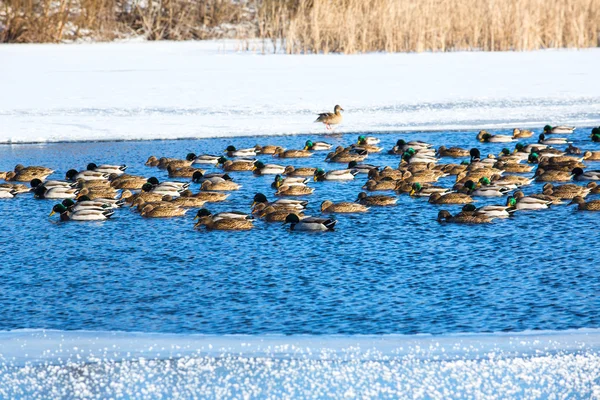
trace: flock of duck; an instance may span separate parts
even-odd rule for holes
[[[109,219],[120,207],[128,205],[145,218],[167,218],[184,216],[191,209],[197,209],[195,227],[204,227],[208,230],[252,230],[256,218],[269,222],[282,222],[290,225],[291,230],[325,231],[334,229],[337,221],[331,217],[305,215],[308,200],[315,190],[310,181],[348,181],[364,175],[365,184],[355,200],[336,203],[326,200],[321,203],[320,210],[325,216],[334,213],[366,213],[372,207],[388,207],[396,205],[399,194],[428,198],[428,203],[443,205],[463,204],[463,210],[453,216],[447,209],[438,212],[438,222],[477,224],[488,223],[497,218],[507,218],[517,211],[546,209],[551,205],[568,201],[580,210],[600,211],[600,200],[584,201],[589,193],[600,193],[600,171],[586,171],[585,161],[600,161],[600,151],[583,151],[556,134],[572,134],[576,128],[563,126],[545,126],[536,143],[527,144],[520,141],[534,136],[533,131],[514,129],[513,135],[493,135],[483,130],[476,136],[480,142],[503,143],[519,141],[513,149],[507,147],[497,156],[482,157],[479,149],[440,146],[436,149],[428,142],[399,140],[387,152],[400,158],[397,168],[377,166],[364,161],[383,151],[379,138],[361,135],[355,143],[333,149],[330,143],[307,140],[302,149],[287,149],[273,145],[260,146],[244,149],[228,146],[222,155],[198,155],[190,153],[183,159],[150,156],[144,164],[167,171],[171,180],[160,182],[157,178],[126,174],[126,165],[98,165],[90,162],[85,170],[67,170],[64,180],[46,180],[55,171],[46,167],[17,165],[13,171],[0,173],[6,183],[0,184],[0,198],[10,198],[33,192],[34,198],[62,200],[53,206],[50,215],[58,214],[62,221],[96,221]],[[261,193],[256,193],[249,212],[232,211],[212,214],[205,204],[224,201],[241,186],[234,179],[236,174],[249,172],[257,176],[271,176],[274,200]],[[307,166],[300,167],[266,162],[265,155],[280,159],[299,158],[310,159],[321,152],[325,153],[325,160],[333,165],[344,164],[345,168],[328,170]],[[502,204],[477,207],[473,203],[476,197],[503,197],[507,200]],[[340,107],[336,106],[334,113],[320,115],[318,121],[330,126],[341,121]],[[525,195],[521,189],[535,181],[546,182],[541,193]],[[437,180],[450,175],[457,176],[451,188],[436,185]],[[592,142],[600,142],[600,126],[591,131]],[[215,165],[221,169],[216,172],[208,172],[202,165]],[[191,183],[201,184],[196,194],[190,188]],[[572,183],[568,181],[589,181],[585,184]],[[556,145],[569,145],[560,151]],[[386,195],[372,192],[392,192]]]

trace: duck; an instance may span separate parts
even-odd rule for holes
[[[0,184],[0,190],[3,190],[7,191],[14,192],[14,194],[21,194],[30,192],[31,190],[30,188],[23,184],[7,183],[3,183],[5,184]]]
[[[397,185],[402,181],[392,180],[394,179],[389,178],[376,181],[371,179],[367,181],[365,185],[362,186],[362,189],[369,191],[391,191],[396,190]]]
[[[314,175],[317,168],[310,167],[306,167],[296,168],[294,166],[288,165],[290,166],[286,166],[283,174],[287,176],[312,176]]]
[[[477,208],[472,204],[466,204],[462,209],[461,214],[468,215],[468,213],[478,216],[485,216],[491,218],[509,218],[514,211],[507,206],[493,205],[489,205]]]
[[[92,199],[97,199],[101,198],[106,199],[117,199],[117,191],[113,188],[109,187],[109,188],[91,188],[84,187],[79,190],[78,196],[87,196]]]
[[[570,171],[550,170],[546,170],[538,167],[534,175],[536,182],[553,182],[570,181],[573,177],[573,173]]]
[[[300,211],[297,211],[285,208],[276,208],[272,206],[261,208],[258,212],[261,219],[265,220],[267,222],[283,222],[290,213],[294,213],[300,218],[305,218],[304,214]]]
[[[57,180],[43,181],[37,178],[30,180],[30,186],[33,190],[39,186],[43,186],[42,185],[49,189],[52,188],[58,187],[69,188],[76,188],[77,186],[77,182],[70,182]]]
[[[109,177],[110,186],[116,189],[120,189],[139,190],[147,182],[147,178],[140,176],[125,174],[119,175],[111,174]]]
[[[251,207],[255,207],[255,205],[259,204],[263,204],[266,206],[272,206],[276,208],[291,208],[297,210],[304,210],[308,204],[308,201],[303,200],[283,199],[279,199],[273,202],[269,202],[264,194],[260,193],[256,193],[254,197]]]
[[[429,196],[428,202],[432,204],[462,204],[471,203],[474,201],[471,196],[461,193],[448,193],[446,194],[434,193]]]
[[[407,171],[404,175],[403,180],[412,183],[416,182],[423,183],[437,182],[439,179],[448,175],[441,171],[433,170],[424,170],[419,172],[413,173]]]
[[[226,180],[231,181],[233,180],[229,174],[225,173],[206,173],[200,170],[195,172],[192,176],[192,183],[201,183],[207,180],[214,182],[219,182],[222,180]]]
[[[477,140],[481,142],[492,143],[499,143],[512,142],[516,140],[511,136],[505,135],[492,135],[486,131],[482,130],[477,136]]]
[[[152,193],[156,195],[161,197],[165,195],[169,195],[173,197],[179,197],[181,192],[184,190],[173,187],[163,186],[159,187],[147,182],[142,187],[142,192]]]
[[[455,158],[468,157],[470,154],[469,150],[464,149],[459,147],[453,147],[447,148],[444,146],[440,146],[435,154],[439,157],[448,157]]]
[[[206,202],[221,202],[226,201],[230,194],[214,191],[201,191],[195,194],[191,193],[192,192],[188,190],[181,192],[181,197],[185,197],[196,198],[202,200]]]
[[[406,169],[398,170],[400,169],[394,169],[386,165],[381,171],[373,169],[368,172],[368,178],[378,182],[384,180],[402,180],[413,175]]]
[[[79,196],[76,203],[71,199],[64,199],[62,203],[64,205],[71,211],[76,211],[87,208],[100,209],[115,209],[120,208],[124,201],[115,200],[114,202],[110,202],[102,200],[92,200],[87,196]]]
[[[446,188],[434,186],[424,186],[418,182],[414,182],[409,193],[410,196],[419,197],[430,197],[433,193],[438,193],[442,195],[446,194],[450,192],[450,190]]]
[[[595,181],[600,180],[600,171],[596,170],[588,171],[584,172],[582,168],[577,167],[572,170],[572,175],[574,180],[580,181],[587,180],[593,180]]]
[[[313,122],[320,122],[324,124],[328,130],[332,129],[331,125],[336,125],[342,123],[343,117],[340,111],[345,111],[340,105],[335,105],[333,113],[320,113],[316,120]]]
[[[186,189],[190,186],[190,182],[167,181],[160,182],[156,177],[152,177],[147,180],[147,183],[151,184],[156,191],[164,190],[169,191],[173,190],[178,191],[182,191]]]
[[[364,205],[353,202],[346,202],[334,203],[330,200],[326,200],[321,203],[320,209],[322,213],[348,213],[366,212],[370,209]]]
[[[309,179],[304,177],[290,177],[284,178],[280,175],[276,175],[272,184],[271,185],[272,188],[277,189],[282,186],[287,185],[295,185],[306,186],[306,185],[309,181]]]
[[[575,127],[563,126],[557,126],[553,127],[550,125],[545,125],[543,129],[544,133],[549,134],[569,134],[573,133],[576,128]]]
[[[469,215],[461,214],[453,217],[447,210],[441,210],[438,214],[437,221],[441,223],[444,222],[450,223],[471,224],[478,224],[491,223],[493,218],[486,215],[474,215],[476,214]]]
[[[279,146],[271,145],[259,146],[261,145],[257,145],[254,147],[257,154],[268,155],[274,155],[277,150]]]
[[[34,179],[38,179],[43,181],[52,173],[43,172],[33,169],[24,168],[24,169],[17,171],[10,171],[5,174],[4,180],[8,182],[14,181],[15,182],[29,182]]]
[[[162,202],[170,203],[174,206],[184,208],[196,208],[203,207],[207,201],[203,199],[196,197],[184,197],[182,196],[178,197],[174,197],[170,195],[164,195],[162,198]]]
[[[520,163],[528,158],[528,154],[522,153],[518,153],[517,154],[516,149],[514,154],[507,148],[503,148],[501,152],[499,153],[497,161],[501,162],[514,163]]]
[[[585,151],[583,155],[583,159],[587,161],[600,161],[600,151]]]
[[[86,181],[97,180],[104,180],[108,181],[110,175],[105,173],[99,172],[86,170],[78,172],[78,171],[74,169],[67,170],[66,176],[66,180],[73,181],[82,180]]]
[[[61,204],[57,204],[53,207],[49,217],[57,213],[60,215],[60,221],[67,221],[71,220],[76,221],[101,221],[106,220],[111,217],[115,213],[114,209],[109,208],[105,209],[83,209],[76,211],[69,211],[65,205]]]
[[[14,190],[10,188],[6,188],[2,187],[1,189],[0,187],[0,199],[10,199],[14,198],[17,194],[18,193]]]
[[[303,158],[310,157],[314,154],[311,151],[307,150],[286,150],[281,147],[278,147],[276,151],[273,155],[273,157],[286,158]]]
[[[205,225],[206,230],[239,231],[243,231],[250,230],[254,227],[252,220],[237,218],[224,218],[215,220],[209,216],[206,216],[199,219],[198,221],[194,226],[194,228],[198,228]]]
[[[221,165],[224,171],[253,171],[256,160],[252,159],[253,160],[234,160],[236,161],[229,160],[224,157],[220,157],[216,165],[217,167]]]
[[[396,144],[388,153],[394,155],[401,155],[410,148],[414,149],[415,151],[432,149],[433,145],[422,141],[411,141],[407,142],[403,139],[399,139]]]
[[[371,145],[375,145],[380,143],[380,139],[375,137],[367,136],[363,135],[359,135],[357,140],[357,144],[361,145],[362,144]]]
[[[279,175],[285,173],[286,167],[274,164],[265,164],[260,161],[255,161],[253,169],[254,174],[259,175]]]
[[[177,168],[169,165],[167,169],[169,178],[192,178],[195,172],[199,172],[203,174],[205,173],[205,170],[189,166],[190,167],[181,167]]]
[[[187,211],[187,209],[174,206],[155,205],[151,204],[146,204],[142,209],[140,213],[141,217],[152,218],[166,218],[179,217],[184,216]]]
[[[330,152],[326,157],[326,161],[331,162],[348,163],[352,161],[363,162],[368,156],[367,150],[354,148],[355,149],[345,149],[340,146],[334,152]]]
[[[398,199],[395,197],[383,195],[373,195],[369,196],[364,192],[360,192],[356,201],[358,203],[367,206],[392,206],[397,204]]]
[[[242,186],[232,181],[224,180],[220,182],[214,182],[209,180],[205,180],[201,185],[200,190],[205,191],[232,191],[239,190]]]
[[[201,155],[197,155],[193,153],[189,153],[186,157],[186,161],[191,159],[192,166],[194,164],[206,164],[215,165],[218,161],[220,157],[220,156],[205,154]]]
[[[379,166],[372,165],[368,164],[364,164],[362,163],[360,164],[355,161],[352,161],[348,163],[348,169],[357,171],[360,174],[367,174],[371,171],[374,170],[379,171]]]
[[[565,138],[560,138],[556,137],[550,138],[546,138],[545,134],[541,133],[538,138],[538,142],[539,144],[548,145],[560,145],[567,144],[569,143],[567,139]]]
[[[329,151],[332,147],[332,145],[328,143],[320,141],[318,141],[306,140],[304,150],[315,151]]]
[[[134,202],[139,198],[144,199],[144,201],[149,202],[161,201],[164,195],[161,194],[142,191],[138,193],[134,194],[129,190],[123,190],[119,199],[132,206],[133,206]],[[91,199],[92,198],[86,195],[85,196]],[[93,199],[94,201],[98,201],[98,199]],[[82,197],[84,196],[79,196]]]
[[[547,209],[552,203],[552,201],[544,200],[529,196],[524,196],[522,192],[515,192],[515,196],[511,196],[507,198],[507,202],[506,204],[510,210],[515,210],[519,211],[524,210],[534,210]]]
[[[527,159],[530,154],[533,153],[539,153],[539,151],[548,147],[548,145],[540,144],[530,144],[526,145],[522,143],[517,143],[513,152],[513,155],[517,155],[523,158],[523,159]],[[518,154],[521,153],[523,154]]]
[[[510,189],[502,186],[488,185],[481,185],[481,183],[475,184],[472,180],[468,180],[463,186],[466,194],[473,196],[484,197],[499,197],[503,196],[508,193]],[[487,179],[486,177],[481,179]]]
[[[285,218],[284,224],[290,223],[290,230],[295,231],[333,231],[337,221],[333,219],[322,218],[312,217],[306,217],[301,219],[297,214],[291,213]]]
[[[225,152],[228,157],[255,157],[256,155],[256,149],[254,148],[239,149],[239,150],[235,148],[235,146],[230,145],[226,148]]]
[[[187,167],[191,166],[195,159],[192,152],[186,156],[186,159],[182,159],[170,158],[163,157],[158,160],[158,164],[156,166],[160,169],[168,169],[170,165],[173,168],[178,168]]]
[[[513,189],[517,187],[529,185],[533,183],[534,179],[522,176],[512,175],[503,175],[495,174],[488,178],[486,177],[480,178],[480,182],[486,185],[493,184],[497,186],[501,186],[506,187]]]
[[[494,164],[494,168],[502,170],[509,173],[527,173],[532,171],[534,167],[533,165],[523,164],[503,161],[499,161]]]
[[[569,145],[566,150],[565,149],[566,154],[573,155],[579,155],[582,153],[580,148],[579,148],[575,146],[574,147],[572,143],[569,143]]]
[[[197,213],[193,220],[196,220],[205,217],[211,217],[213,221],[217,221],[221,219],[241,219],[252,220],[255,218],[251,215],[243,212],[237,211],[232,211],[224,212],[213,214],[206,208],[201,208]]]
[[[580,196],[577,196],[572,199],[572,201],[568,204],[571,205],[577,204],[577,209],[583,211],[600,211],[600,200],[593,200],[586,202],[585,202],[584,198]]]
[[[89,171],[93,171],[108,174],[115,174],[120,175],[124,173],[127,168],[127,165],[113,165],[103,164],[99,166],[94,163],[89,163],[86,168]]]
[[[280,196],[302,196],[309,195],[313,193],[315,189],[307,186],[295,185],[285,185],[279,187],[275,195]]]
[[[339,170],[334,170],[326,172],[322,168],[318,168],[315,172],[313,177],[314,181],[342,181],[353,180],[358,173],[357,171],[349,169]]]
[[[528,138],[533,136],[533,132],[529,130],[522,130],[518,128],[514,128],[516,129],[513,129],[513,138],[516,139]]]
[[[34,197],[38,199],[75,199],[79,193],[79,189],[73,188],[55,187],[51,188],[47,188],[42,185],[38,186],[34,189]]]
[[[378,153],[382,151],[383,149],[382,147],[374,146],[375,145],[362,144],[356,145],[358,144],[353,144],[348,147],[351,149],[361,151],[359,150],[365,151],[368,153]]]
[[[543,187],[543,194],[559,198],[560,199],[572,199],[576,196],[585,197],[591,192],[591,188],[577,185],[575,184],[566,184],[558,186],[555,186],[550,183],[546,183]]]

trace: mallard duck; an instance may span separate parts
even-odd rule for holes
[[[79,189],[71,188],[57,187],[51,188],[47,188],[42,185],[38,186],[34,189],[34,197],[40,199],[75,199],[79,193]]]
[[[313,177],[314,181],[342,181],[353,180],[358,173],[357,171],[349,169],[341,170],[334,170],[326,172],[322,169],[318,168],[315,172]]]
[[[313,142],[312,140],[306,140],[304,150],[317,151],[327,151],[331,149],[332,145],[328,143],[324,142],[317,141]]]
[[[68,211],[77,211],[85,209],[115,209],[119,208],[123,204],[116,201],[112,203],[104,201],[90,200],[88,196],[81,196],[77,198],[77,202],[75,202],[71,199],[64,199],[62,204],[70,210]]]
[[[589,190],[590,188],[590,193],[595,194],[600,194],[600,185],[599,185],[595,182],[590,182],[586,185]]]
[[[146,181],[153,186],[155,192],[164,190],[165,191],[182,191],[186,189],[190,186],[190,182],[166,181],[161,182],[155,177],[151,177]]]
[[[331,125],[335,125],[341,123],[343,119],[343,117],[340,111],[344,111],[341,106],[335,105],[333,113],[320,113],[318,117],[314,122],[320,122],[324,124],[328,130],[332,129]]]
[[[88,196],[89,198],[94,200],[100,198],[113,199],[117,199],[117,191],[113,188],[109,188],[111,187],[105,189],[101,188],[92,188],[92,189],[84,187],[84,188],[80,189],[78,196]]]
[[[433,193],[438,193],[442,195],[449,193],[450,190],[442,187],[430,186],[423,186],[420,182],[412,183],[411,189],[409,193],[410,196],[423,197],[430,197]]]
[[[264,204],[267,206],[273,206],[276,208],[290,208],[298,210],[304,210],[308,204],[308,201],[302,200],[283,199],[279,199],[273,202],[269,202],[264,194],[258,192],[254,197],[251,207],[255,207],[255,205],[260,204]]]
[[[470,154],[469,150],[464,149],[457,147],[453,147],[447,148],[444,146],[440,146],[435,154],[439,157],[451,157],[453,158],[468,157]]]
[[[189,153],[186,158],[186,160],[192,160],[191,163],[194,164],[206,164],[215,165],[218,161],[220,157],[220,156],[206,154],[197,156],[197,155],[193,153]]]
[[[437,182],[441,178],[447,176],[444,172],[436,170],[424,170],[419,172],[413,173],[408,172],[404,174],[403,180],[407,182],[414,183],[416,182],[423,183]]]
[[[533,132],[529,130],[523,130],[516,128],[514,129],[513,130],[513,138],[515,139],[528,138],[532,136],[533,136]]]
[[[371,145],[375,145],[380,143],[380,139],[375,137],[371,137],[363,135],[359,135],[358,139],[357,140],[357,144],[361,145],[362,144]]]
[[[468,166],[468,161],[467,164],[444,164],[436,165],[433,169],[439,170],[449,175],[457,175],[462,172],[466,170]]]
[[[184,208],[196,208],[203,207],[207,201],[196,197],[173,197],[169,195],[164,195],[162,201],[172,204],[174,206]]]
[[[14,190],[9,188],[5,188],[4,187],[0,188],[0,199],[7,199],[14,198],[17,194],[18,193]]]
[[[479,181],[476,185],[472,180],[469,180],[463,184],[464,192],[465,193],[472,196],[483,197],[500,197],[508,193],[510,189],[502,186],[488,185],[482,185]],[[486,179],[485,177],[481,179]]]
[[[155,205],[151,204],[147,204],[141,209],[140,215],[147,218],[168,218],[184,216],[187,211],[187,209],[182,208],[174,206]]]
[[[374,169],[370,170],[368,174],[368,178],[378,182],[384,180],[402,180],[413,175],[408,170],[404,169],[400,170],[394,169],[388,166],[380,171]]]
[[[269,175],[267,174],[273,175],[284,174],[286,167],[274,164],[265,164],[260,161],[256,161],[254,164],[253,170],[256,175]]]
[[[299,216],[291,212],[286,218],[284,224],[290,223],[290,230],[297,231],[333,231],[337,221],[333,219],[320,218],[312,217],[306,217],[300,220]]]
[[[109,174],[98,172],[85,170],[80,172],[74,169],[69,169],[66,174],[66,180],[75,181],[80,179],[85,181],[96,180],[104,180],[108,181]]]
[[[224,218],[215,220],[209,216],[203,216],[194,226],[194,228],[198,228],[202,226],[205,226],[207,230],[214,230],[237,231],[251,230],[254,226],[252,220],[247,219],[235,218]]]
[[[139,190],[147,182],[147,178],[140,176],[131,175],[125,174],[118,176],[112,174],[109,176],[110,186],[116,189],[120,189]]]
[[[367,164],[360,164],[355,161],[352,161],[348,163],[348,169],[354,170],[358,172],[359,173],[367,174],[371,171],[373,170],[378,171],[380,167],[378,166]]]
[[[213,182],[217,181],[226,180],[231,181],[233,180],[229,174],[225,173],[205,173],[201,171],[196,171],[192,176],[192,183],[201,183],[207,180],[213,181]]]
[[[25,185],[23,184],[7,183],[3,183],[5,184],[0,184],[0,190],[2,190],[14,192],[14,194],[18,194],[27,193],[31,191],[31,189]]]
[[[275,195],[280,196],[302,196],[309,195],[313,193],[315,189],[307,186],[297,185],[285,185],[279,187]]]
[[[545,125],[543,129],[545,134],[568,134],[573,133],[576,128],[575,127],[563,126],[557,126],[553,127],[549,125]]]
[[[416,151],[430,149],[433,145],[425,142],[419,141],[411,141],[407,142],[403,139],[399,139],[396,143],[396,145],[387,153],[392,154],[401,155],[410,148]]]
[[[600,151],[585,151],[584,155],[583,156],[584,160],[591,161],[600,161]]]
[[[353,148],[349,149],[345,149],[340,145],[334,152],[330,152],[326,157],[326,161],[333,162],[348,163],[352,161],[363,162],[368,156],[368,152],[362,149]]]
[[[256,155],[256,149],[254,148],[239,149],[239,150],[235,148],[235,146],[230,145],[226,148],[225,152],[228,157],[255,157]]]
[[[189,155],[184,160],[180,159],[168,158],[164,158],[159,159],[158,166],[159,169],[167,169],[170,167],[175,169],[180,168],[192,166],[192,162],[196,160]]]
[[[538,142],[539,144],[548,145],[560,145],[569,143],[566,138],[546,138],[545,134],[541,133],[538,138]]]
[[[536,181],[541,182],[553,182],[570,181],[574,174],[570,171],[548,170],[545,170],[541,168],[538,168],[534,175]]]
[[[507,148],[503,148],[499,155],[497,160],[500,162],[515,163],[519,163],[528,158],[528,154],[521,152],[520,154],[515,148],[515,152],[514,154]]]
[[[217,221],[221,219],[243,219],[252,220],[255,218],[251,215],[243,212],[237,211],[232,211],[224,212],[213,214],[207,209],[204,208],[199,210],[194,218],[196,220],[205,217],[211,217],[213,221]]]
[[[56,204],[53,208],[50,217],[56,213],[60,214],[60,220],[63,221],[73,220],[76,221],[100,221],[105,220],[111,217],[114,213],[114,209],[84,209],[76,211],[69,211],[67,207],[62,204]]]
[[[231,161],[233,160],[228,160],[224,157],[220,157],[218,160],[217,166],[222,165],[223,170],[228,171],[252,171],[254,168],[254,164],[257,160],[239,160]]]
[[[500,143],[511,142],[515,141],[512,136],[504,135],[492,135],[486,131],[481,130],[477,136],[477,140],[481,142],[492,143]]]
[[[572,175],[574,180],[580,181],[587,180],[593,180],[595,181],[600,180],[600,171],[596,170],[588,171],[584,172],[582,168],[574,168],[572,171]]]
[[[368,191],[391,191],[395,190],[397,186],[400,181],[397,181],[390,178],[386,178],[388,179],[383,179],[379,181],[372,180],[368,180],[362,188]]]
[[[117,190],[111,186],[109,181],[103,180],[91,180],[87,181],[80,179],[76,181],[76,187],[81,189],[86,188],[92,190],[111,190],[109,191],[114,192]]]
[[[282,186],[288,185],[288,186],[292,185],[296,185],[305,186],[309,181],[309,179],[304,177],[290,177],[284,178],[280,175],[276,175],[272,184],[271,185],[272,188],[277,189]]]
[[[555,197],[561,199],[572,199],[578,196],[582,197],[586,197],[590,193],[592,189],[588,187],[585,187],[574,184],[566,184],[558,186],[554,186],[550,183],[546,183],[543,187],[543,194]]]
[[[35,169],[30,169],[26,168],[16,172],[10,171],[6,173],[4,179],[8,182],[12,181],[19,182],[29,182],[35,179],[44,180],[52,173],[42,172]]]
[[[167,169],[169,178],[192,178],[196,172],[205,173],[205,170],[200,169],[189,166],[190,167],[183,167],[175,168],[170,164]]]
[[[428,202],[432,204],[462,204],[471,203],[474,201],[471,196],[461,193],[448,193],[443,195],[439,193],[434,193],[429,196]]]
[[[487,185],[492,184],[497,186],[501,186],[505,187],[512,188],[529,185],[533,183],[534,179],[522,176],[510,175],[502,175],[494,174],[490,178],[484,177],[479,179],[481,183]]]
[[[232,181],[224,180],[220,182],[214,182],[209,180],[205,180],[201,185],[200,190],[205,191],[230,191],[239,190],[242,186]]]
[[[368,153],[378,153],[382,151],[383,149],[382,147],[374,146],[375,145],[361,144],[363,145],[351,144],[350,149],[358,151],[365,151]]]
[[[506,204],[509,208],[509,210],[534,210],[545,209],[549,207],[552,203],[552,201],[545,200],[536,198],[529,196],[524,196],[522,192],[518,191],[515,195],[508,198]]]
[[[120,175],[124,173],[128,166],[124,165],[111,165],[103,164],[99,166],[94,163],[89,163],[86,169],[89,171],[93,171],[102,173],[107,174],[115,174]]]
[[[132,205],[138,198],[142,198],[147,202],[161,201],[164,195],[148,192],[143,191],[138,193],[134,194],[129,190],[124,190],[121,194],[120,199],[126,203]],[[97,201],[97,198],[92,200]],[[88,197],[90,196],[85,196]]]
[[[581,149],[577,147],[573,146],[572,142],[571,144],[570,142],[569,145],[566,150],[566,154],[573,155],[580,155],[581,153]]]
[[[460,214],[467,215],[471,214],[477,216],[485,216],[491,218],[507,218],[511,215],[514,210],[507,206],[493,205],[489,205],[477,208],[472,204],[466,204],[462,209]]]
[[[290,165],[290,166],[285,167],[284,174],[284,175],[289,176],[312,176],[314,175],[317,168],[308,167],[296,168]]]
[[[461,214],[453,217],[447,210],[441,210],[438,214],[437,221],[441,223],[442,222],[454,223],[469,224],[476,224],[491,223],[493,219],[485,215],[469,215]]]
[[[35,178],[30,181],[30,185],[32,189],[34,189],[42,185],[49,189],[52,188],[58,187],[69,188],[76,188],[77,186],[77,182],[71,182],[55,180],[46,181],[42,182],[42,180]]]
[[[600,211],[600,200],[593,200],[586,202],[585,202],[584,198],[580,196],[575,196],[569,204],[570,205],[577,204],[578,206],[578,210],[587,211]]]
[[[277,150],[279,146],[269,145],[262,146],[258,145],[254,147],[257,154],[270,155],[274,155]]]
[[[369,208],[364,205],[352,202],[346,202],[334,203],[330,200],[326,200],[321,203],[320,209],[322,213],[348,213],[367,212]]]
[[[230,195],[226,193],[219,192],[213,191],[200,191],[198,194],[194,194],[186,190],[186,191],[181,192],[181,197],[189,197],[196,198],[202,200],[206,202],[221,202],[226,200]]]
[[[356,201],[358,203],[367,206],[389,206],[396,205],[398,199],[395,197],[383,195],[373,195],[369,196],[364,192],[360,192]]]
[[[532,171],[534,167],[533,165],[522,164],[511,162],[499,161],[494,164],[494,168],[502,170],[509,173],[527,173]]]
[[[301,212],[286,208],[276,208],[272,206],[261,208],[261,211],[257,211],[261,219],[265,220],[267,222],[283,222],[290,213],[296,214],[299,218],[303,218],[304,214]]]
[[[307,150],[286,150],[280,147],[279,147],[273,155],[273,157],[286,158],[303,158],[310,157],[314,154],[311,151]]]
[[[513,155],[517,155],[523,158],[523,159],[527,159],[530,154],[533,153],[539,153],[539,151],[545,148],[547,148],[547,145],[539,144],[532,144],[526,145],[522,143],[517,143],[513,152]]]

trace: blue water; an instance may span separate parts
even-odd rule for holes
[[[48,215],[55,201],[34,199],[27,193],[11,200],[0,200],[0,259],[0,331],[24,328],[219,334],[355,334],[484,332],[595,327],[600,326],[600,274],[597,267],[600,254],[595,238],[600,214],[580,212],[563,205],[539,212],[521,212],[510,219],[483,226],[441,225],[435,220],[440,207],[402,194],[396,207],[373,208],[365,215],[338,215],[337,231],[318,234],[291,232],[279,223],[257,222],[250,232],[210,232],[193,230],[193,211],[183,218],[164,220],[144,219],[129,209],[120,209],[109,222],[59,223]],[[143,165],[149,155],[183,157],[188,153],[220,153],[229,143],[241,148],[263,143],[300,149],[309,136],[283,136],[279,137],[130,142],[71,143],[0,146],[0,170],[11,170],[15,164],[50,166],[58,171],[50,178],[62,178],[69,168],[83,169],[88,162],[128,164],[128,173],[167,178],[166,172]],[[436,145],[478,147],[483,154],[498,153],[505,144],[478,144],[474,131],[460,132],[413,132],[402,134],[377,134],[387,150],[400,138],[427,141]],[[261,191],[274,200],[271,177],[257,177],[241,171],[233,178],[244,187],[226,202],[209,204],[211,211],[249,210],[254,194]],[[367,175],[359,175],[356,181],[311,183],[317,189],[310,199],[309,214],[317,215],[322,200],[354,201]],[[325,153],[319,152],[309,159],[278,160],[265,155],[259,158],[283,164],[344,168],[341,164],[324,164]],[[589,128],[579,128],[570,138],[581,148],[600,151],[600,145],[589,142]],[[356,134],[311,137],[344,146],[356,141]],[[397,167],[399,157],[374,153],[366,162]],[[505,198],[479,201],[477,205],[505,202]],[[525,193],[540,192],[540,184],[524,188]],[[440,179],[440,184],[451,187],[454,177]],[[443,206],[454,214],[461,206]]]

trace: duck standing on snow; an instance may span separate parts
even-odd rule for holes
[[[324,123],[327,129],[331,131],[331,125],[336,125],[342,122],[343,117],[340,111],[344,111],[342,107],[338,105],[335,105],[333,113],[320,113],[318,118],[313,122],[320,122]]]

